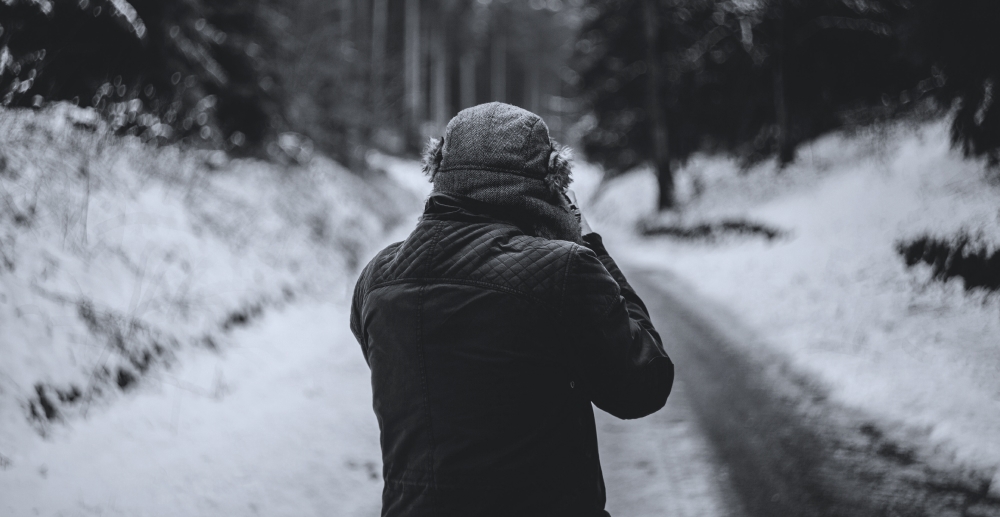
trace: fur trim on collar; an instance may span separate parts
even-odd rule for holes
[[[549,156],[548,165],[548,172],[545,177],[545,181],[551,191],[555,194],[560,194],[565,193],[572,181],[571,173],[572,149],[552,141],[552,149]]]
[[[433,182],[443,158],[443,149],[444,139],[431,137],[425,146],[422,155],[422,172],[429,177],[429,181]]]

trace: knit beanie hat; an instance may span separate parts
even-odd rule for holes
[[[550,140],[547,126],[538,115],[508,104],[493,102],[461,110],[448,124],[443,139],[431,139],[424,152],[423,169],[433,183],[433,191],[463,196],[496,206],[511,214],[520,222],[527,223],[529,231],[540,237],[580,242],[580,221],[561,199],[571,181],[570,150]]]

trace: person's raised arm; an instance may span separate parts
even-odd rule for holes
[[[602,237],[593,230],[579,206],[575,192],[571,189],[567,189],[566,194],[570,210],[578,217],[581,227],[582,241],[585,246],[595,252],[598,258],[619,286],[621,291],[621,295],[625,298],[629,314],[638,322],[647,324],[643,326],[659,338],[649,320],[648,309],[625,278],[623,274],[604,246]]]
[[[665,404],[673,383],[674,367],[663,348],[660,337],[650,321],[647,309],[604,248],[599,235],[592,233],[584,237],[587,247],[575,247],[567,272],[564,321],[571,326],[572,345],[583,375],[581,386],[600,409],[620,418],[638,418],[655,412]]]

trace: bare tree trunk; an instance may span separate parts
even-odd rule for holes
[[[443,22],[439,23],[432,34],[432,49],[431,58],[433,71],[432,90],[432,104],[433,118],[439,132],[443,131],[448,119],[448,101],[449,96],[448,65],[448,51]]]
[[[660,96],[663,92],[662,83],[662,67],[659,51],[659,14],[656,6],[657,0],[644,0],[644,28],[647,50],[646,55],[648,70],[647,97],[646,102],[651,124],[654,168],[658,178],[659,192],[658,206],[660,210],[673,208],[675,203],[674,194],[674,181],[670,158],[668,129]]]
[[[476,105],[476,56],[474,50],[466,50],[463,54],[460,61],[460,93],[461,107],[462,109]]]
[[[779,163],[782,167],[792,162],[794,158],[794,147],[790,144],[789,133],[788,113],[786,101],[784,75],[784,64],[780,53],[777,53],[775,61],[775,66],[773,74],[773,86],[777,132],[776,137],[776,144],[778,152]]]
[[[502,102],[506,102],[506,90],[507,72],[506,68],[507,50],[507,46],[505,28],[501,22],[494,32],[492,39],[491,72],[491,96],[493,101]]]
[[[364,48],[365,41],[361,36],[365,31],[358,26],[363,26],[366,20],[365,12],[366,0],[341,0],[342,15],[341,20],[341,30],[343,40],[349,43],[353,49],[360,51]],[[358,108],[350,111],[346,140],[346,151],[343,157],[348,168],[358,174],[366,171],[367,165],[364,155],[364,130]],[[352,67],[349,73],[360,75],[349,80],[353,81],[364,81],[367,70]],[[366,99],[363,94],[353,99],[363,104]]]
[[[371,50],[370,45],[372,41],[364,36],[370,35],[372,10],[371,7],[371,0],[353,0],[354,4],[352,24],[352,30],[355,36],[355,41],[358,47],[358,50],[362,56],[368,55]]]
[[[388,19],[388,0],[373,0],[372,7],[371,76],[373,106],[377,120],[381,118],[381,113],[384,102],[384,83],[386,52],[386,42]]]
[[[789,122],[785,78],[784,68],[786,55],[785,34],[785,15],[783,2],[779,0],[776,12],[777,18],[776,22],[777,32],[773,60],[774,64],[773,71],[773,89],[775,113],[775,118],[777,133],[775,138],[778,154],[779,165],[783,167],[794,160],[794,147],[791,142],[789,131]]]
[[[406,98],[412,134],[419,134],[419,127],[424,117],[424,104],[422,68],[421,35],[420,26],[420,0],[406,0],[405,9],[405,66],[406,70],[405,77]]]
[[[526,65],[524,86],[525,88],[524,96],[526,109],[537,114],[540,107],[540,59],[529,55]]]
[[[550,134],[562,139],[564,132],[564,118],[566,111],[564,91],[563,93],[564,84],[562,80],[556,79],[554,92],[550,97],[548,105],[548,116],[545,120],[549,121]]]
[[[353,22],[353,0],[341,0],[341,6],[340,31],[342,40],[349,40],[353,39],[353,32],[352,28]]]

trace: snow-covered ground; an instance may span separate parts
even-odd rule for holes
[[[1000,388],[1000,298],[963,290],[960,279],[944,283],[931,281],[926,267],[906,268],[895,250],[897,241],[927,233],[945,238],[960,228],[1000,243],[1000,188],[980,163],[964,160],[949,147],[947,124],[942,122],[916,127],[902,125],[872,129],[857,135],[830,135],[800,150],[798,162],[782,172],[765,163],[743,174],[729,159],[696,158],[682,172],[684,184],[704,186],[704,194],[688,199],[681,214],[661,219],[686,224],[740,217],[783,229],[787,236],[771,241],[738,236],[712,243],[636,237],[634,229],[641,216],[654,211],[655,179],[649,170],[634,172],[606,183],[589,208],[595,229],[607,235],[610,249],[635,266],[668,269],[683,277],[695,292],[730,312],[718,322],[734,316],[749,326],[754,335],[744,340],[751,352],[780,353],[826,388],[835,402],[866,411],[883,430],[916,448],[920,459],[947,469],[968,469],[993,480],[991,491],[1000,491]]]
[[[44,515],[177,516],[263,515],[296,517],[317,515],[378,516],[381,504],[381,458],[378,425],[372,410],[368,370],[347,325],[348,307],[343,300],[328,302],[309,300],[266,315],[259,321],[231,333],[232,345],[218,355],[190,349],[179,353],[179,366],[158,374],[128,396],[53,430],[48,440],[33,439],[14,450],[12,464],[0,473],[0,514],[14,516]]]
[[[136,386],[121,394],[105,395],[84,412],[66,413],[44,428],[44,439],[25,422],[24,391],[4,391],[2,402],[10,427],[4,427],[2,447],[5,462],[0,469],[0,515],[101,515],[190,516],[239,515],[299,516],[314,515],[375,516],[380,512],[381,470],[378,428],[372,408],[368,370],[347,325],[349,287],[355,273],[343,267],[330,275],[331,289],[304,289],[292,302],[271,305],[244,326],[215,334],[220,341],[218,352],[180,345],[167,363],[150,369]],[[675,394],[667,410],[641,422],[620,422],[601,415],[602,456],[607,464],[610,509],[633,515],[659,515],[664,509],[685,515],[724,515],[711,455],[690,411]],[[402,239],[415,224],[419,202],[431,189],[414,161],[374,155],[370,162],[403,190],[390,195],[403,201],[396,228],[388,234],[371,235],[362,257],[386,242]],[[591,193],[600,179],[597,170],[582,163],[577,186],[581,193]],[[239,192],[248,197],[265,196],[271,187],[248,186]],[[4,346],[13,350],[20,346],[3,329]],[[217,260],[238,260],[216,246]],[[44,348],[33,355],[41,358],[52,352]],[[55,373],[71,369],[56,362]],[[309,253],[308,249],[289,252],[293,256]],[[0,370],[8,375],[12,369],[5,363]],[[74,342],[60,345],[70,351]],[[196,248],[185,251],[198,257]]]
[[[348,299],[357,270],[396,224],[419,209],[421,199],[383,176],[363,180],[319,155],[307,166],[282,166],[168,147],[155,148],[90,127],[90,117],[63,104],[38,112],[0,109],[0,515],[310,515],[343,508],[343,515],[376,515],[380,490],[377,424],[371,411],[366,367],[347,328]]]
[[[370,162],[387,176],[363,181],[320,156],[310,167],[279,168],[250,160],[223,160],[201,153],[153,148],[74,127],[54,110],[41,113],[0,111],[0,425],[0,515],[377,515],[380,503],[380,454],[366,366],[347,327],[348,298],[356,271],[379,246],[406,236],[429,188],[414,162],[375,155]],[[638,171],[599,186],[601,172],[584,162],[576,165],[574,189],[618,261],[673,271],[752,328],[751,349],[783,354],[830,389],[833,400],[868,411],[883,429],[907,435],[928,461],[993,473],[1000,464],[1000,315],[998,298],[963,292],[959,283],[933,283],[922,268],[907,270],[894,250],[897,240],[927,232],[944,236],[960,227],[998,238],[1000,190],[985,179],[983,168],[950,152],[943,123],[912,129],[896,127],[853,136],[833,135],[804,148],[796,165],[779,173],[766,163],[742,175],[729,160],[698,158],[683,170],[684,223],[740,216],[787,230],[788,236],[769,242],[742,237],[708,244],[636,237],[636,220],[653,211],[655,184],[648,171]],[[56,416],[29,421],[30,410],[45,414],[37,386],[42,384]],[[53,390],[78,386],[82,399],[62,402]],[[630,485],[644,476],[615,470],[607,475]],[[640,465],[609,453],[608,465]],[[118,389],[121,369],[138,380]],[[659,437],[652,428],[633,427],[638,435]],[[143,367],[143,352],[164,348]],[[604,441],[605,450],[632,450]]]

